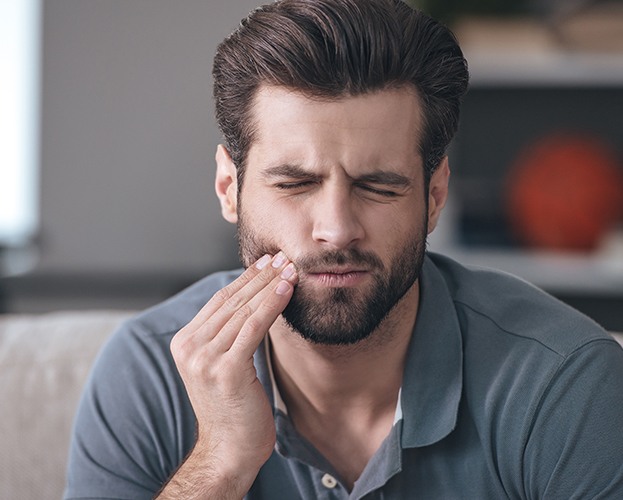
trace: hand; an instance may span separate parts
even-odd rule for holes
[[[169,482],[163,493],[178,485],[186,484],[197,488],[197,497],[209,496],[223,498],[241,498],[251,486],[259,470],[272,453],[276,437],[272,410],[263,387],[257,377],[253,361],[254,353],[272,325],[289,302],[298,278],[293,264],[280,252],[275,257],[265,255],[232,283],[215,294],[190,323],[175,335],[171,343],[171,352],[184,383],[197,420],[197,440],[194,448],[185,462]],[[171,489],[171,498],[182,491]],[[184,488],[184,498],[190,498],[188,490]],[[203,488],[196,482],[210,483]],[[198,474],[193,478],[195,467]]]

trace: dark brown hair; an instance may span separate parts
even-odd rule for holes
[[[468,79],[467,64],[453,34],[444,26],[421,12],[414,10],[400,0],[280,0],[254,10],[243,20],[238,28],[219,45],[214,61],[213,71],[216,117],[227,147],[237,168],[241,186],[247,153],[253,139],[252,103],[258,89],[263,84],[283,86],[315,98],[336,99],[408,84],[416,88],[423,106],[424,128],[419,146],[428,179],[443,157],[458,126],[460,102],[467,89]]]

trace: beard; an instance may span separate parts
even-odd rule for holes
[[[421,229],[411,236],[394,254],[388,269],[376,254],[355,248],[325,252],[314,255],[303,256],[293,261],[299,275],[299,282],[295,287],[292,297],[282,314],[289,327],[303,338],[313,343],[323,345],[352,345],[370,337],[419,277],[423,264],[426,246],[426,220]],[[372,274],[372,283],[366,287],[330,288],[319,291],[306,282],[305,273],[318,271],[335,265],[351,265],[357,268],[363,268]],[[280,249],[277,245],[260,236],[248,227],[240,209],[238,227],[238,241],[241,261],[246,268],[266,253],[273,255]]]

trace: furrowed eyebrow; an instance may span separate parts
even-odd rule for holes
[[[354,181],[359,182],[377,184],[396,187],[402,187],[406,188],[411,186],[412,182],[408,177],[394,172],[382,171],[376,171],[356,177]],[[283,178],[298,179],[306,179],[318,177],[315,173],[309,171],[297,165],[287,164],[283,164],[267,168],[262,174],[265,179]]]
[[[399,187],[410,187],[412,183],[408,177],[393,172],[381,171],[373,172],[369,174],[365,174],[357,177],[356,182],[364,182],[368,183]]]
[[[296,165],[285,164],[267,168],[261,175],[266,179],[282,178],[305,179],[312,177],[316,177],[316,175]]]

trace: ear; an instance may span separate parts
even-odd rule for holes
[[[442,210],[446,203],[448,195],[449,180],[450,174],[449,164],[447,155],[441,161],[439,165],[432,175],[429,184],[428,231],[429,235],[436,227]]]
[[[215,157],[217,167],[216,171],[215,186],[215,190],[220,202],[222,215],[225,220],[231,223],[237,223],[237,196],[238,192],[236,167],[227,150],[222,144],[218,145]]]

